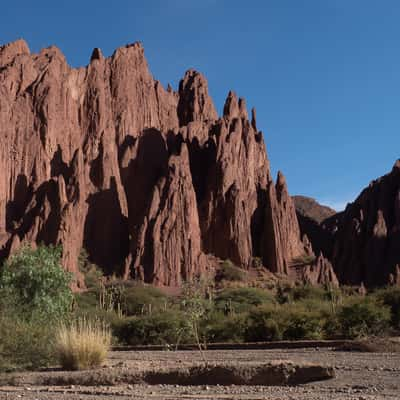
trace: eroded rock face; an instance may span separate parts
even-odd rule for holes
[[[390,173],[372,182],[358,197],[353,203],[349,204],[344,212],[338,215],[335,221],[334,247],[332,258],[332,262],[340,281],[347,284],[364,284],[368,287],[390,283],[391,284],[399,284],[400,244],[400,160],[398,160]]]
[[[301,280],[306,284],[317,285],[322,285],[334,287],[339,287],[339,282],[335,273],[332,265],[327,258],[326,259],[321,252],[320,255],[309,265],[305,266],[302,272]]]
[[[333,233],[330,221],[334,222],[336,211],[326,206],[320,204],[314,199],[309,197],[296,195],[298,196],[292,196],[294,202],[297,216],[300,228],[301,234],[307,236],[312,244],[313,249],[317,254],[321,252],[329,258],[332,256],[333,246]]]
[[[267,269],[285,274],[292,259],[310,253],[310,245],[301,240],[294,205],[288,193],[284,177],[279,173],[276,186],[271,177],[262,133],[257,130],[255,109],[249,119],[245,102],[230,91],[225,104],[223,116],[219,118],[209,94],[206,79],[194,70],[188,70],[175,93],[170,87],[166,90],[150,75],[141,45],[137,43],[116,50],[111,57],[105,59],[99,49],[95,49],[88,67],[75,69],[69,66],[61,52],[55,47],[44,49],[38,54],[31,54],[24,40],[0,48],[0,186],[0,257],[4,259],[22,244],[59,243],[63,244],[63,265],[77,276],[77,286],[82,285],[77,263],[81,249],[85,248],[91,260],[107,272],[162,285],[176,285],[210,268],[208,255],[230,259],[243,268],[251,267],[254,257],[260,258]],[[383,224],[376,228],[383,234]]]

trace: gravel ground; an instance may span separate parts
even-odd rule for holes
[[[301,400],[305,399],[316,400],[337,400],[341,399],[352,400],[391,399],[400,400],[400,353],[376,353],[342,352],[325,349],[297,349],[295,350],[244,350],[206,351],[206,358],[211,363],[253,363],[280,360],[289,360],[296,363],[312,362],[334,366],[337,378],[331,380],[311,383],[294,387],[234,386],[218,386],[138,385],[90,386],[33,386],[29,384],[33,376],[45,373],[31,373],[23,376],[27,383],[16,386],[0,386],[0,399],[52,400],[93,399],[203,399],[230,399]],[[201,363],[201,358],[198,352],[186,351],[173,352],[147,351],[145,352],[112,352],[107,363],[107,370],[112,374],[119,368],[140,370],[176,367]]]

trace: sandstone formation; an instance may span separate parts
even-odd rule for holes
[[[333,287],[339,287],[339,282],[334,271],[331,263],[321,254],[310,264],[305,266],[301,271],[301,281],[307,284],[314,285],[329,285]]]
[[[32,55],[26,43],[20,40],[0,48],[0,194],[0,258],[4,259],[23,244],[63,244],[63,266],[75,274],[78,287],[83,283],[76,263],[83,247],[92,261],[109,273],[162,285],[176,285],[213,267],[210,256],[231,260],[243,268],[251,267],[255,256],[272,272],[287,273],[293,259],[312,252],[309,242],[301,240],[295,209],[283,176],[280,172],[275,186],[271,176],[262,133],[257,130],[255,109],[249,118],[245,102],[232,92],[228,94],[222,117],[218,116],[210,96],[205,78],[194,70],[187,71],[176,92],[170,86],[166,89],[150,75],[142,46],[136,43],[117,49],[111,57],[105,58],[99,49],[95,49],[87,68],[70,68],[59,48],[50,47]],[[383,214],[376,230],[383,236]]]
[[[364,189],[354,202],[347,205],[345,211],[332,215],[320,221],[315,215],[319,213],[322,218],[324,210],[315,211],[315,204],[312,210],[308,209],[294,197],[297,213],[302,234],[306,234],[312,243],[312,247],[316,252],[321,251],[327,256],[341,284],[371,287],[383,285],[400,285],[400,160],[398,160],[390,173],[370,183],[368,187]]]
[[[333,265],[340,281],[347,284],[364,284],[368,287],[386,284],[400,284],[400,278],[400,160],[398,160],[390,173],[370,183],[368,187],[364,189],[355,201],[347,206],[345,211],[326,221],[328,229],[333,232],[334,244],[332,258]]]

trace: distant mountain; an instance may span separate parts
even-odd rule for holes
[[[330,229],[326,229],[323,221],[336,215],[336,211],[329,207],[319,204],[315,199],[304,196],[297,195],[292,197],[295,207],[302,237],[306,234],[312,245],[314,252],[318,254],[322,252],[324,256],[330,258],[332,251],[332,235]]]
[[[291,197],[294,201],[294,202],[297,213],[303,216],[311,219],[320,224],[321,222],[335,214],[337,214],[335,210],[327,206],[322,205],[312,198],[300,195],[296,195]]]

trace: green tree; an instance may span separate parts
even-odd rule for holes
[[[70,288],[71,279],[71,275],[64,270],[61,265],[61,248],[52,246],[48,247],[40,246],[36,250],[29,247],[24,247],[18,252],[6,261],[0,273],[0,295],[1,297],[13,302],[13,306],[22,318],[43,318],[47,320],[54,318],[59,319],[64,317],[71,309],[73,298],[72,292]]]

